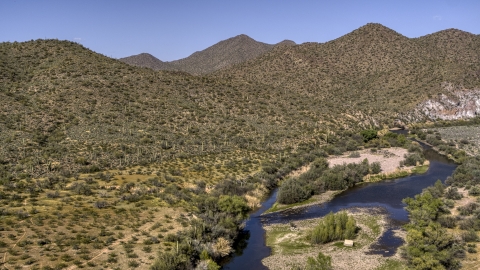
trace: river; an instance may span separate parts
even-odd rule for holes
[[[386,256],[392,256],[403,243],[401,239],[394,236],[393,231],[408,222],[408,215],[401,200],[407,197],[412,197],[419,193],[425,188],[432,185],[439,179],[444,182],[446,178],[452,174],[456,167],[454,163],[431,149],[427,145],[423,145],[426,158],[430,161],[430,168],[425,174],[415,175],[393,180],[358,185],[341,193],[330,201],[321,205],[314,205],[263,215],[261,215],[275,203],[277,193],[276,189],[256,212],[252,213],[247,221],[244,229],[240,235],[235,252],[227,263],[221,268],[230,270],[243,269],[255,270],[260,269],[267,269],[260,261],[271,254],[270,248],[265,245],[265,232],[261,224],[284,223],[291,221],[321,217],[331,212],[336,212],[340,210],[354,207],[371,208],[381,208],[385,210],[389,218],[389,226],[377,243],[371,245],[371,253],[382,254]]]

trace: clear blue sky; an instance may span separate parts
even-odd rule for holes
[[[417,37],[450,28],[456,28],[475,34],[480,34],[480,0],[375,0],[365,1],[343,0],[318,1],[312,0],[244,0],[240,1],[218,0],[193,0],[189,1],[143,0],[128,1],[122,0],[0,0],[0,42],[24,41],[41,38],[52,38],[75,41],[99,53],[116,58],[147,52],[164,61],[170,61],[185,57],[196,51],[204,49],[220,41],[241,34],[246,34],[258,41],[274,44],[288,38],[298,43],[309,42],[325,42],[339,37],[370,22],[380,23],[408,37]]]

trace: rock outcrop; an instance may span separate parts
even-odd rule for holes
[[[411,120],[420,120],[417,118],[425,118],[435,120],[451,120],[472,118],[480,115],[480,89],[466,89],[461,86],[455,85],[451,83],[443,83],[442,86],[444,88],[445,92],[433,98],[419,104],[412,115],[410,115]]]

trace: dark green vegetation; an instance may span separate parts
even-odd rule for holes
[[[417,143],[410,143],[410,145],[408,148],[408,155],[406,155],[402,165],[411,166],[415,166],[418,164],[422,164],[425,160],[425,158],[423,154],[423,148]]]
[[[333,214],[334,213],[330,213],[324,217],[320,223],[313,230],[308,237],[309,237],[312,244],[321,244],[331,242],[336,240],[353,239],[357,230],[356,223],[353,217],[346,215],[348,214],[344,211]]]
[[[407,242],[403,250],[403,255],[408,261],[410,266],[415,269],[459,269],[461,265],[460,260],[466,258],[466,252],[476,253],[476,244],[480,239],[478,235],[480,228],[480,207],[477,201],[480,194],[480,180],[479,176],[480,158],[476,157],[465,158],[463,163],[459,165],[452,176],[448,178],[446,182],[450,187],[446,187],[439,181],[433,186],[426,189],[414,198],[405,199],[411,222],[406,226],[407,232]],[[464,197],[457,188],[466,188],[470,197],[459,206],[456,202]]]
[[[277,198],[278,202],[284,204],[291,204],[305,200],[316,194],[320,194],[327,190],[341,190],[352,186],[362,181],[364,176],[370,173],[370,165],[366,159],[360,164],[355,164],[337,165],[330,169],[328,167],[327,159],[321,158],[314,161],[309,170],[304,174],[297,178],[289,178],[283,182],[279,190]]]
[[[404,200],[410,213],[410,223],[406,226],[407,232],[407,243],[403,249],[403,254],[409,262],[409,267],[417,269],[458,269],[462,264],[468,269],[477,268],[477,244],[480,239],[478,235],[480,220],[479,196],[480,192],[480,158],[476,156],[467,156],[464,150],[466,145],[471,145],[476,149],[476,144],[470,140],[477,135],[473,133],[477,128],[479,118],[449,122],[441,121],[428,125],[415,125],[419,127],[429,127],[434,129],[425,129],[415,128],[410,131],[419,138],[427,142],[456,161],[461,163],[446,181],[447,188],[438,181],[433,187],[427,188],[413,199],[409,198]],[[452,132],[458,136],[451,136]],[[446,135],[446,139],[442,135]]]
[[[303,269],[308,270],[331,270],[333,269],[330,256],[327,256],[320,252],[319,252],[317,257],[316,258],[312,257],[308,257],[306,267]],[[295,270],[296,268],[291,269]],[[298,268],[296,269],[301,269],[299,268]]]
[[[456,187],[466,187],[469,189],[476,186],[476,185],[480,185],[480,157],[476,156],[477,157],[469,157],[459,166],[457,168],[451,177],[447,178],[446,183],[449,185]]]
[[[408,261],[411,267],[415,269],[460,269],[460,263],[459,259],[464,258],[465,254],[463,241],[454,238],[440,222],[442,220],[448,219],[450,212],[444,201],[447,199],[443,197],[445,187],[439,180],[434,187],[429,188],[414,198],[408,198],[403,201],[407,204],[407,211],[409,212],[410,222],[406,227],[407,231],[407,243],[403,250],[403,255]]]

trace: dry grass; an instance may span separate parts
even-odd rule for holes
[[[465,150],[466,153],[472,156],[480,154],[480,126],[453,126],[455,127],[435,128],[435,130],[439,132],[443,140],[445,140],[448,142],[452,142],[457,148]]]
[[[14,212],[22,210],[29,213],[29,217],[21,221],[15,216],[4,217],[2,221],[3,229],[0,233],[6,245],[0,249],[2,261],[8,269],[22,266],[67,267],[72,270],[78,266],[86,267],[92,267],[96,265],[113,268],[117,267],[124,268],[128,261],[138,261],[138,269],[146,269],[153,262],[155,251],[168,249],[167,243],[163,237],[170,233],[174,233],[188,225],[187,221],[192,218],[186,215],[185,209],[179,208],[164,207],[165,203],[157,198],[133,203],[117,200],[115,194],[117,189],[105,189],[106,185],[113,188],[114,184],[97,180],[98,189],[92,196],[76,195],[71,194],[67,191],[61,191],[58,198],[49,198],[46,194],[42,194],[34,199],[27,199],[17,204],[11,204],[9,210]],[[121,179],[118,174],[112,182],[118,182],[124,184],[146,178],[145,174]],[[108,207],[100,209],[95,208],[94,203],[101,192],[101,199],[108,202]],[[91,175],[82,175],[80,179],[91,177]],[[109,260],[113,253],[117,256]]]
[[[58,183],[53,190],[46,189],[33,196],[20,192],[21,200],[0,201],[13,214],[1,216],[0,225],[0,261],[7,269],[20,267],[85,268],[101,267],[112,269],[125,269],[130,266],[139,269],[147,269],[153,262],[158,251],[166,251],[175,249],[175,243],[169,242],[168,235],[189,228],[189,221],[196,217],[188,212],[196,206],[180,202],[173,206],[160,197],[149,195],[149,190],[159,188],[151,184],[152,179],[156,179],[165,186],[160,188],[160,193],[172,181],[184,189],[195,188],[201,181],[211,188],[221,180],[228,177],[240,179],[258,172],[262,163],[270,160],[273,156],[258,152],[239,151],[228,154],[210,155],[188,159],[173,159],[156,166],[139,166],[121,170],[104,171],[101,175],[110,175],[109,179],[102,178],[100,174],[81,174],[74,178],[66,179],[64,184]],[[252,206],[260,204],[258,199],[264,195],[260,187],[245,196]],[[79,181],[92,191],[88,195],[75,193],[73,188]],[[137,202],[121,198],[139,192],[143,194]],[[105,207],[95,207],[98,201],[105,202]],[[47,179],[34,179],[30,181],[44,181]]]

